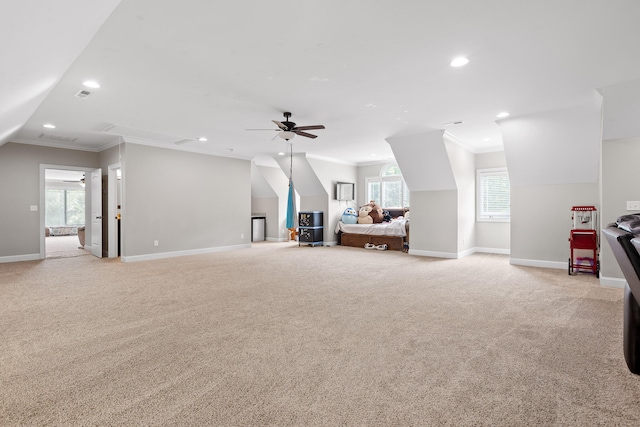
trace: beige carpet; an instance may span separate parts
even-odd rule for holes
[[[257,243],[250,249],[130,264],[87,256],[0,265],[0,426],[17,425],[403,426],[640,425],[640,377],[628,372],[622,354],[622,290],[601,287],[592,275],[567,276],[566,271],[510,266],[506,256],[479,254],[456,260],[417,257],[398,252],[341,247],[302,247],[289,243]]]
[[[75,256],[91,255],[90,251],[81,247],[79,239],[77,235],[71,235],[69,236],[53,236],[45,237],[45,252],[47,258],[76,257]]]

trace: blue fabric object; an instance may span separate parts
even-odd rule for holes
[[[346,224],[357,224],[358,215],[355,210],[356,209],[350,208],[346,208],[341,218],[342,222]]]
[[[295,209],[295,199],[293,183],[291,179],[289,181],[288,203],[287,205],[286,228],[295,228],[295,218],[296,214]]]

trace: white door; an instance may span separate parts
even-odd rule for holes
[[[99,168],[90,172],[91,180],[91,251],[94,256],[102,258],[102,182],[101,169]]]

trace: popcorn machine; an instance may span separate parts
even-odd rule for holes
[[[598,278],[600,264],[598,258],[598,253],[599,245],[597,231],[597,211],[595,206],[573,206],[571,209],[572,213],[573,227],[570,232],[569,243],[570,241],[570,257],[568,263],[568,274],[570,275],[575,271],[581,271],[593,273]]]

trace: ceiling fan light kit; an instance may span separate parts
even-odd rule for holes
[[[289,140],[294,138],[295,134],[294,132],[290,131],[283,131],[279,133],[279,137],[288,141]]]

